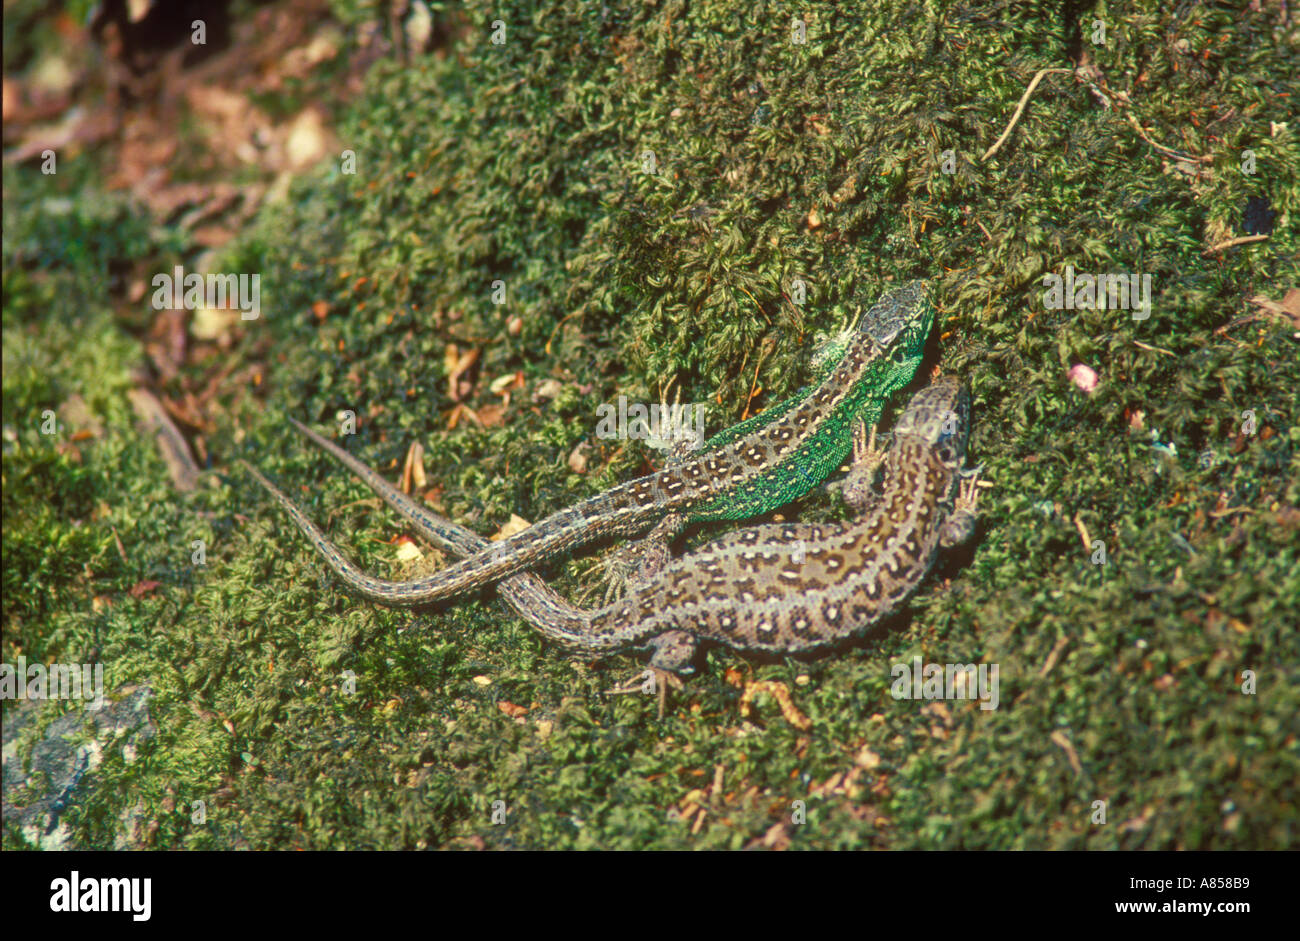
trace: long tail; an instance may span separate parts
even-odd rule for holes
[[[250,472],[261,485],[274,495],[300,529],[344,582],[358,594],[388,605],[419,605],[439,602],[493,583],[523,570],[549,554],[581,544],[588,529],[583,522],[594,517],[611,517],[611,498],[609,494],[596,495],[552,516],[547,527],[531,527],[499,543],[480,542],[488,551],[472,552],[465,558],[431,575],[408,581],[391,581],[367,575],[350,562],[299,509],[254,469],[249,467]],[[631,508],[617,516],[605,529],[609,535],[628,535],[645,529],[649,524],[649,512],[643,509]],[[435,541],[448,546],[450,537],[461,547],[468,544],[445,527],[452,525],[443,521],[442,531]],[[323,448],[332,449],[330,444],[296,421],[295,426]],[[380,478],[367,470],[366,481],[375,489]],[[396,506],[390,497],[384,497],[390,504]]]
[[[513,575],[497,585],[499,594],[524,618],[546,637],[568,648],[594,654],[612,650],[619,645],[617,639],[596,637],[587,634],[594,612],[572,606],[532,572]],[[364,482],[393,509],[409,521],[416,530],[431,543],[459,556],[471,556],[493,546],[491,541],[432,512],[392,485],[380,475],[340,447],[291,417],[296,429]],[[343,557],[297,505],[255,469],[245,463],[246,470],[277,500],[317,549],[348,582],[372,580]]]

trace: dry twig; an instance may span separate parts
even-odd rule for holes
[[[986,161],[1001,148],[1009,136],[1022,114],[1031,95],[1045,75],[1057,73],[1072,73],[1074,69],[1061,68],[1041,69],[1034,77],[1023,95],[1009,124],[997,141],[987,150],[981,158],[981,162]]]

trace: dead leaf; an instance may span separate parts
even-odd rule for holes
[[[522,371],[516,371],[516,372],[500,376],[491,382],[489,388],[492,393],[498,395],[503,395],[507,394],[511,391],[519,389],[525,385]]]
[[[301,78],[305,77],[317,66],[336,57],[342,37],[336,27],[327,26],[307,43],[288,50],[281,59],[282,77]]]
[[[231,330],[243,319],[240,310],[233,308],[211,308],[203,306],[194,311],[190,326],[191,335],[197,340],[216,341],[228,340]]]
[[[588,442],[580,442],[572,451],[569,455],[567,461],[568,467],[577,474],[586,474],[588,464],[585,452],[591,448]]]
[[[481,427],[483,424],[474,410],[462,403],[454,406],[449,414],[447,426],[448,430],[454,430],[458,425],[461,418],[465,417]]]
[[[552,399],[559,395],[563,387],[559,381],[554,379],[544,379],[536,388],[532,396],[534,403],[539,403],[546,400]]]
[[[761,843],[762,847],[778,851],[786,850],[791,844],[791,825],[784,821],[772,825],[762,838]]]
[[[424,448],[418,441],[412,443],[408,449],[403,469],[401,490],[406,493],[425,488],[427,484],[427,479],[423,464]]]
[[[1300,327],[1300,289],[1291,288],[1280,303],[1263,295],[1254,295],[1249,300],[1261,313],[1289,319],[1295,326]]]
[[[143,580],[138,582],[129,589],[129,594],[137,599],[141,599],[155,591],[160,586],[161,582],[154,580]]]
[[[812,727],[811,720],[801,713],[794,704],[788,688],[785,684],[775,681],[754,681],[746,684],[740,704],[741,717],[748,717],[752,709],[751,702],[758,693],[766,693],[776,700],[787,722],[799,729],[806,731]]]
[[[396,540],[397,548],[396,556],[398,561],[405,562],[409,562],[419,560],[423,558],[423,554],[418,545],[408,537],[402,536]]]
[[[501,527],[497,533],[490,537],[490,541],[499,541],[510,537],[528,528],[531,524],[519,516],[512,514],[509,521]]]
[[[872,770],[881,764],[881,757],[867,746],[863,746],[854,759],[854,763],[859,767],[866,770]]]
[[[283,150],[284,167],[291,172],[297,173],[313,165],[323,158],[329,149],[329,136],[322,114],[313,106],[309,106],[297,115],[281,133],[284,137]]]
[[[91,411],[87,403],[81,395],[74,393],[65,400],[59,408],[59,414],[67,424],[70,429],[75,429],[71,440],[81,440],[102,437],[104,429],[98,419]]]
[[[29,128],[21,144],[4,154],[4,163],[20,163],[43,154],[47,149],[62,154],[77,145],[89,145],[112,135],[117,129],[117,120],[104,109],[87,110],[79,105],[68,110],[63,119],[56,124]]]
[[[1077,775],[1082,775],[1083,771],[1077,753],[1069,739],[1064,732],[1058,729],[1052,732],[1049,737],[1051,741],[1059,747],[1066,753],[1067,759],[1071,767]]]
[[[527,707],[518,705],[505,701],[497,701],[498,708],[507,716],[513,718],[521,718],[529,712]]]
[[[448,344],[444,358],[444,365],[448,375],[448,395],[453,402],[462,402],[472,389],[472,383],[460,381],[479,359],[480,352],[479,348],[472,348],[462,354],[456,344]]]
[[[475,410],[480,423],[483,427],[498,427],[504,425],[505,413],[504,406],[493,403],[489,403],[480,407]]]

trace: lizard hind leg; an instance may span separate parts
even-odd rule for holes
[[[605,562],[602,580],[605,586],[604,605],[608,605],[638,585],[648,582],[666,565],[670,558],[670,544],[686,527],[686,519],[678,513],[669,513],[643,538],[615,550]]]
[[[681,690],[684,685],[681,677],[694,672],[694,661],[698,648],[695,636],[686,631],[670,630],[655,636],[648,644],[653,650],[648,669],[610,690],[609,694],[622,694],[638,692],[658,692],[658,716],[664,718],[668,689]]]
[[[691,428],[690,417],[702,418],[698,405],[681,406],[681,387],[675,390],[674,402],[670,405],[667,400],[666,389],[660,394],[658,427],[652,430],[650,446],[667,450],[666,466],[670,468],[679,466],[704,447],[703,426],[697,422],[696,428]]]
[[[669,673],[675,677],[694,674],[694,661],[699,648],[695,635],[687,631],[679,630],[668,630],[652,638],[649,644],[653,651],[650,662],[652,668]]]
[[[658,635],[651,640],[650,645],[654,652],[651,657],[650,667],[654,672],[659,692],[658,718],[664,717],[669,685],[678,691],[684,687],[681,676],[693,674],[694,670],[694,660],[699,649],[695,636],[686,631],[672,630]]]

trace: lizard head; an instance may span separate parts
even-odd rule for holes
[[[911,441],[934,450],[944,464],[959,469],[964,458],[969,426],[970,397],[964,385],[956,376],[949,375],[940,377],[914,395],[906,406],[893,431],[895,446]]]
[[[815,372],[827,372],[840,362],[851,348],[859,351],[861,361],[874,360],[897,372],[902,380],[882,391],[891,392],[905,384],[915,372],[934,318],[934,309],[927,297],[927,282],[915,280],[882,295],[857,321],[857,325],[829,338],[823,337],[816,345],[812,361]]]
[[[935,315],[934,309],[928,298],[927,283],[921,280],[915,280],[883,294],[872,307],[863,314],[857,329],[859,336],[871,342],[874,348],[885,353],[894,364],[900,367],[911,366],[907,371],[909,379],[918,364]]]
[[[827,372],[839,368],[843,373],[839,382],[856,386],[862,396],[884,399],[910,382],[921,360],[927,338],[935,317],[935,310],[928,297],[926,281],[915,280],[885,293],[861,316],[856,327],[845,334],[834,350],[839,359],[829,365]]]

